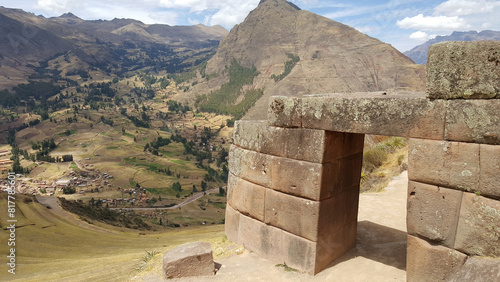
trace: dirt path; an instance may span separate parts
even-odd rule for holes
[[[217,261],[222,267],[215,276],[198,278],[178,279],[174,281],[303,281],[350,281],[354,282],[363,281],[377,282],[394,281],[406,281],[406,209],[407,187],[407,171],[392,180],[382,193],[368,193],[360,195],[360,205],[358,219],[357,246],[314,277],[294,272],[286,272],[281,268],[275,267],[273,263],[259,257],[253,253],[246,251],[240,255],[234,255],[228,258]],[[149,276],[142,281],[156,281],[159,277]]]

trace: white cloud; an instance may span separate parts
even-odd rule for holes
[[[228,27],[231,27],[243,21],[250,11],[257,7],[251,3],[239,3],[235,3],[222,8],[212,15],[208,16],[205,20],[207,25],[220,25]]]
[[[492,12],[496,7],[500,6],[500,1],[475,0],[448,0],[435,7],[435,14],[438,15],[456,16],[467,15]]]
[[[46,12],[50,14],[50,16],[58,15],[71,11],[77,11],[81,10],[83,6],[82,2],[77,1],[65,0],[38,0],[35,6],[36,8]]]
[[[417,41],[421,41],[423,42],[434,38],[438,35],[432,34],[434,35],[430,35],[425,32],[421,31],[416,31],[418,32],[415,32],[410,35],[410,39],[412,39]]]
[[[396,22],[398,27],[406,29],[429,30],[451,30],[449,31],[468,29],[470,27],[463,18],[460,18],[457,16],[450,17],[446,16],[425,16],[422,14],[412,17],[407,17],[402,20]]]

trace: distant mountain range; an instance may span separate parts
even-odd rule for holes
[[[63,76],[67,74],[85,74],[91,71],[99,70],[109,73],[120,74],[143,68],[149,68],[171,72],[183,71],[187,68],[198,64],[213,55],[220,41],[229,32],[221,26],[206,27],[202,25],[188,26],[148,25],[132,19],[97,20],[89,21],[81,19],[70,13],[54,18],[47,18],[20,10],[0,7],[0,88],[10,87],[24,82],[31,77],[49,76],[57,72]],[[50,65],[49,61],[55,64]]]
[[[439,36],[424,43],[415,47],[409,51],[404,52],[404,54],[411,58],[415,63],[420,64],[426,64],[427,60],[427,55],[428,49],[432,44],[444,41],[469,41],[492,40],[500,40],[500,31],[485,30],[478,33],[477,31],[460,32],[456,31],[448,36]]]

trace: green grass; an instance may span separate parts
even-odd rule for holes
[[[128,133],[123,133],[123,135],[131,138],[135,138],[136,137],[132,134]]]
[[[211,202],[213,203],[209,203],[213,206],[220,209],[225,209],[226,207],[226,203],[218,202]]]
[[[69,135],[73,135],[77,134],[78,130],[74,129],[70,129],[69,131]],[[66,132],[62,132],[57,134],[59,136],[63,136],[67,135]]]
[[[115,149],[118,149],[120,147],[114,146],[110,146],[108,147],[105,148],[109,150]]]
[[[72,162],[69,168],[73,170],[78,171],[80,170],[76,164],[75,162]]]
[[[230,77],[229,82],[222,85],[220,89],[209,93],[208,95],[205,94],[198,97],[195,103],[201,111],[222,114],[229,114],[233,116],[237,119],[241,118],[249,108],[253,106],[258,99],[263,95],[263,89],[258,89],[248,90],[244,93],[241,92],[244,85],[251,85],[254,79],[259,73],[253,65],[251,68],[242,67],[234,58],[227,70]],[[243,101],[236,103],[236,102],[241,94],[245,95]]]
[[[146,167],[150,170],[154,171],[158,171],[161,167],[161,169],[168,168],[164,165],[158,164],[135,164],[136,167]]]
[[[177,159],[171,159],[170,161],[176,164],[182,165],[185,166],[191,163],[190,161],[181,160]]]

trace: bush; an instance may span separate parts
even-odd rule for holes
[[[365,151],[363,155],[363,169],[368,172],[372,172],[375,168],[380,167],[383,163],[387,161],[388,157],[388,153],[382,148],[377,146],[375,148]]]

